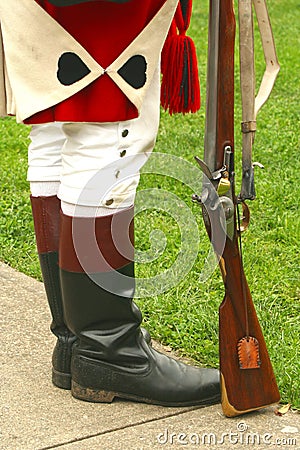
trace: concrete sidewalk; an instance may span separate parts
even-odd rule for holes
[[[0,263],[0,303],[1,307],[0,326],[1,339],[0,356],[0,450],[37,450],[59,448],[67,450],[124,449],[156,449],[195,448],[244,449],[248,447],[254,450],[275,448],[300,449],[300,415],[291,411],[280,417],[274,414],[274,407],[233,419],[224,418],[220,405],[206,408],[167,408],[115,400],[112,404],[94,404],[82,402],[72,398],[70,392],[54,388],[51,383],[51,353],[55,341],[49,330],[49,313],[42,284]]]

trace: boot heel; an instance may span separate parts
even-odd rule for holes
[[[115,393],[107,391],[101,390],[97,390],[89,388],[85,388],[76,383],[77,382],[72,381],[71,392],[73,396],[74,397],[78,399],[90,402],[99,403],[110,403],[114,400],[115,396]]]
[[[53,385],[59,388],[69,390],[71,389],[71,374],[69,373],[64,373],[57,371],[53,368],[52,369],[52,381]]]

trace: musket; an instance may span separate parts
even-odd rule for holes
[[[224,414],[229,417],[235,416],[279,402],[280,396],[265,341],[257,316],[243,267],[241,240],[242,225],[238,206],[246,199],[255,197],[251,154],[256,113],[254,109],[254,81],[246,79],[253,76],[253,51],[247,56],[243,53],[245,40],[242,36],[241,59],[243,110],[244,134],[248,136],[243,141],[244,149],[242,194],[236,195],[235,190],[234,146],[234,59],[236,23],[232,0],[210,0],[208,50],[206,112],[206,118],[203,160],[196,159],[203,173],[203,185],[201,195],[194,194],[192,199],[201,205],[204,223],[218,259],[225,287],[225,295],[219,309],[219,346],[221,381],[222,405]],[[248,44],[253,42],[253,32],[252,19],[245,24],[245,17],[251,13],[251,0],[239,0],[243,15],[242,33],[248,32]],[[269,94],[271,84],[270,79],[263,93],[264,98],[259,100],[263,104]],[[248,210],[244,205],[242,214],[247,215]],[[271,31],[268,22],[267,31]],[[248,66],[245,70],[245,58]],[[263,0],[256,2],[265,4]]]

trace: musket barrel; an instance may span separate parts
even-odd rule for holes
[[[219,26],[220,4],[220,0],[210,0],[209,15],[208,46],[207,78],[206,95],[206,120],[205,127],[204,150],[204,161],[211,171],[212,172],[216,170],[216,154],[217,136],[216,132],[217,128],[217,107],[218,101],[217,97],[218,71],[219,43]]]

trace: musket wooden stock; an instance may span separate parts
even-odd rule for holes
[[[239,245],[239,234],[237,224],[237,198],[235,194],[234,163],[234,69],[235,21],[232,0],[210,0],[210,27],[218,26],[218,32],[210,31],[209,59],[208,63],[210,78],[217,76],[213,80],[208,79],[209,90],[207,104],[206,142],[211,143],[205,147],[204,163],[212,175],[209,181],[220,197],[220,206],[216,209],[214,201],[203,202],[204,219],[208,233],[217,254],[220,258],[220,265],[225,287],[225,296],[219,310],[219,343],[222,396],[222,407],[225,415],[231,417],[264,407],[279,401],[280,396],[265,342],[245,276]],[[225,204],[232,204],[232,214],[229,225],[228,215],[224,210],[226,219],[226,231],[220,224],[220,211]],[[220,177],[226,180],[229,186],[228,192],[220,194]],[[211,142],[215,142],[215,148],[212,148]],[[222,247],[222,233],[225,234]],[[215,86],[216,96],[212,91]],[[210,191],[206,182],[206,190]],[[226,152],[230,155],[228,160]]]
[[[226,293],[219,310],[219,331],[220,347],[219,345],[222,392],[222,407],[225,415],[230,417],[245,413],[278,402],[280,397],[268,352],[242,266],[237,239],[232,242],[228,239],[225,246],[220,264],[224,281]],[[245,313],[243,300],[244,294],[247,308],[249,335],[257,339],[259,347],[259,368],[245,369],[240,368],[238,349],[238,343],[245,335]]]

